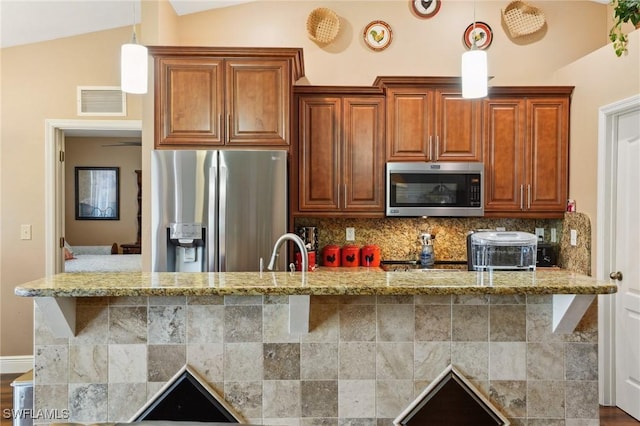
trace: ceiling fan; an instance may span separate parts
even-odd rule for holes
[[[131,141],[120,141],[109,144],[104,144],[100,146],[104,147],[122,147],[137,146],[141,146],[141,140],[135,140]]]

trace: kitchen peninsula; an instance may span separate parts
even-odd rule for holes
[[[67,410],[73,422],[126,422],[185,364],[199,373],[248,422],[263,424],[335,424],[356,419],[364,424],[390,423],[451,363],[513,422],[548,424],[574,419],[597,425],[598,413],[597,351],[597,322],[594,295],[616,293],[616,285],[562,270],[527,272],[382,272],[376,268],[353,271],[322,269],[312,273],[162,273],[60,274],[21,285],[15,289],[16,295],[35,298],[35,409]],[[51,331],[55,316],[64,317],[72,332],[63,338]],[[289,333],[292,315],[308,322],[308,333]]]
[[[16,287],[16,295],[26,297],[93,297],[116,296],[183,296],[306,295],[318,296],[359,295],[371,296],[376,295],[528,295],[577,294],[607,294],[616,292],[616,285],[564,270],[553,269],[549,270],[539,269],[535,272],[520,271],[470,272],[440,269],[427,270],[421,269],[404,273],[385,273],[380,268],[322,268],[318,271],[304,274],[284,272],[236,272],[204,273],[143,272],[58,274]]]

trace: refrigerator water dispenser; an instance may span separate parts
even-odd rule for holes
[[[168,271],[183,272],[206,272],[204,235],[206,231],[201,223],[171,223],[168,228],[167,267]]]

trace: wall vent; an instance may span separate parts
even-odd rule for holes
[[[118,86],[77,86],[77,94],[78,116],[126,116],[126,95]]]

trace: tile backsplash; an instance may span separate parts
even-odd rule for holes
[[[320,251],[325,245],[334,244],[341,246],[352,243],[361,246],[373,243],[381,248],[381,260],[418,260],[421,247],[420,233],[427,232],[435,235],[434,248],[436,260],[443,261],[466,260],[466,235],[470,230],[503,228],[508,231],[521,231],[535,233],[536,228],[545,228],[545,242],[550,242],[551,230],[555,228],[560,251],[559,262],[562,267],[589,275],[590,271],[591,246],[590,237],[590,220],[584,213],[566,213],[564,219],[500,219],[478,218],[381,218],[374,219],[356,218],[328,218],[300,217],[295,219],[295,228],[303,226],[317,226],[318,247]],[[576,229],[580,236],[577,246],[570,246],[569,229]],[[355,228],[355,241],[346,241],[346,227]]]
[[[329,244],[336,244],[340,246],[351,243],[362,246],[368,244],[378,245],[381,250],[381,260],[418,260],[421,247],[420,234],[426,232],[435,235],[434,248],[436,260],[466,260],[466,236],[468,231],[476,229],[495,229],[501,227],[509,231],[522,231],[534,233],[536,227],[546,228],[547,240],[553,227],[560,236],[562,228],[562,220],[503,219],[469,218],[430,218],[393,218],[371,219],[345,218],[297,218],[295,222],[296,229],[300,226],[316,226],[318,230],[318,245],[320,249]],[[345,240],[345,230],[348,226],[355,228],[355,241],[351,242]]]

